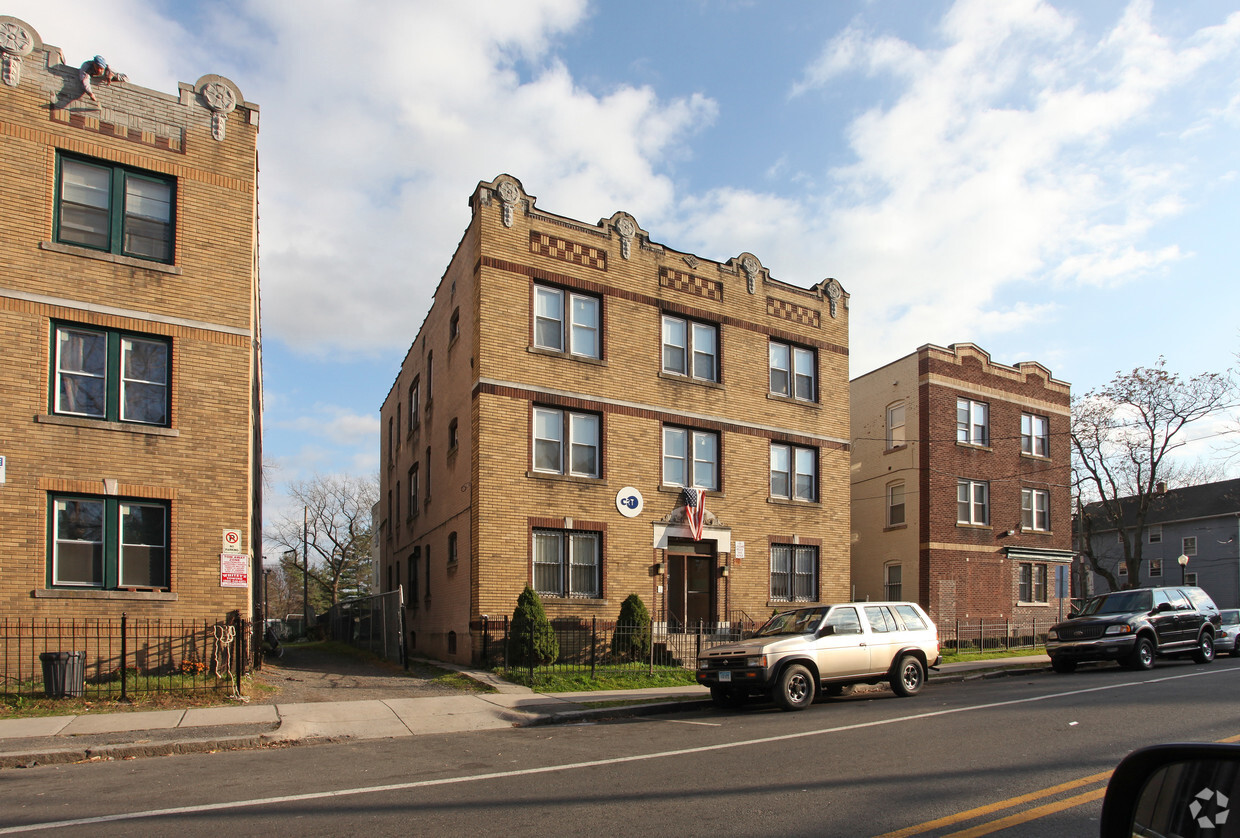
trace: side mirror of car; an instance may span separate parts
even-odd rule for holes
[[[825,625],[820,627],[816,633],[816,637],[819,638],[835,635],[836,631],[836,625]]]
[[[1218,744],[1166,744],[1141,749],[1130,754],[1122,760],[1109,781],[1103,803],[1099,835],[1103,838],[1128,838],[1135,835],[1203,835],[1207,833],[1223,838],[1237,834],[1237,822],[1228,823],[1230,801],[1240,801],[1240,745]]]

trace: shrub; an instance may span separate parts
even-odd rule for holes
[[[634,660],[646,659],[650,652],[650,615],[641,597],[634,592],[624,600],[621,606],[615,632],[612,639],[612,652],[624,658]]]
[[[528,584],[520,595],[512,618],[508,654],[508,667],[531,667],[554,662],[559,654],[559,644],[539,597]]]

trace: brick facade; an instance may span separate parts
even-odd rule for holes
[[[937,620],[1045,620],[1058,616],[1060,604],[1055,591],[1056,573],[1071,562],[1070,453],[1069,446],[1070,388],[1038,363],[1026,362],[1011,367],[992,362],[988,354],[972,344],[956,344],[946,349],[930,345],[853,381],[853,575],[857,598],[884,598],[892,566],[899,565],[904,598],[917,600]],[[957,413],[960,400],[984,406],[988,437],[981,442],[958,440]],[[1044,451],[1022,451],[1022,417],[1035,417],[1039,435],[1049,447]],[[961,481],[967,481],[970,502],[985,492],[984,521],[974,503],[964,521],[957,507]],[[904,439],[897,444],[889,443],[888,418],[893,407],[904,411]],[[903,489],[904,521],[892,524],[892,488]],[[1039,503],[1046,499],[1045,515],[1024,515],[1021,502]]]
[[[250,576],[256,575],[261,528],[259,322],[256,262],[256,106],[243,100],[233,82],[210,75],[169,95],[128,84],[95,85],[100,107],[78,98],[77,66],[67,66],[59,48],[45,45],[29,24],[4,16],[0,22],[29,48],[5,54],[5,81],[0,86],[0,175],[7,207],[1,245],[6,270],[0,282],[0,434],[7,475],[0,490],[0,606],[9,617],[130,617],[222,619],[232,610],[251,615],[251,589],[220,585],[224,530],[242,532],[235,552],[249,554]],[[61,234],[58,187],[65,159],[83,162],[98,171],[123,172],[171,185],[172,257],[164,261],[76,244]],[[57,400],[57,329],[120,340],[145,340],[166,348],[165,419],[152,422],[64,409]],[[58,580],[51,570],[57,548],[55,500],[73,497],[107,511],[102,526],[103,574],[92,581],[88,572]],[[127,584],[108,566],[111,554],[135,556],[112,505],[153,503],[162,510],[164,558],[150,558],[152,584]],[[107,402],[121,402],[122,377],[143,378],[111,357],[106,373]],[[226,114],[211,110],[205,94],[218,92],[236,106]],[[138,541],[147,546],[161,537],[148,534]]]
[[[515,179],[505,176],[479,186],[471,197],[473,219],[439,285],[432,306],[382,407],[381,580],[400,578],[406,592],[411,645],[418,653],[462,661],[478,655],[478,621],[511,615],[522,587],[534,583],[534,532],[580,533],[599,545],[598,596],[542,596],[549,616],[615,619],[626,596],[639,593],[660,624],[689,617],[681,568],[691,568],[706,581],[693,612],[708,622],[765,616],[784,603],[772,599],[769,544],[799,544],[819,550],[811,601],[841,599],[848,591],[847,297],[832,280],[805,290],[776,280],[747,252],[725,262],[709,261],[656,244],[623,212],[592,225],[542,212]],[[665,427],[712,435],[718,442],[718,488],[706,494],[707,523],[702,541],[695,546],[684,523],[680,487],[664,484],[661,468]],[[597,474],[583,477],[536,468],[533,453],[535,410],[562,411],[598,422]],[[598,348],[595,358],[540,346],[535,334],[536,288],[581,296],[598,306]],[[663,316],[715,329],[717,380],[707,381],[663,371]],[[813,450],[817,471],[814,501],[771,498],[771,443]],[[769,357],[772,340],[809,352],[815,361],[813,398],[800,399],[771,394]],[[645,501],[642,514],[627,518],[618,511],[617,494],[626,487],[638,488]],[[419,490],[416,512],[407,495],[415,465]],[[414,381],[418,389],[414,424],[409,421]],[[448,442],[453,422],[458,430],[455,448]]]

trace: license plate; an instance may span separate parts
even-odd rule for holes
[[[721,682],[730,682],[732,673],[729,671],[720,671],[718,674],[718,680]]]

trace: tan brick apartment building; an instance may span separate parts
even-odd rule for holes
[[[525,584],[539,591],[550,616],[615,619],[626,595],[639,593],[661,627],[764,617],[787,602],[843,599],[848,591],[848,298],[834,279],[803,289],[774,279],[750,253],[718,263],[654,243],[630,215],[618,213],[593,225],[546,213],[513,177],[480,183],[470,198],[472,217],[381,410],[381,583],[386,590],[404,585],[410,646],[415,652],[464,662],[477,653],[479,620],[510,615]],[[696,541],[685,521],[684,486],[706,490],[702,538]]]
[[[223,619],[232,609],[249,616],[256,545],[260,529],[260,387],[256,204],[257,110],[228,79],[209,75],[168,95],[129,83],[94,86],[99,106],[82,97],[77,67],[88,55],[67,59],[24,21],[0,16],[0,175],[6,208],[0,245],[5,271],[0,280],[0,507],[0,609],[6,617],[135,617]]]
[[[997,364],[979,347],[966,343],[945,348],[930,345],[852,381],[852,578],[856,599],[907,599],[919,601],[936,621],[1003,619],[1021,622],[1058,617],[1055,577],[1071,567],[1071,538],[1069,423],[1070,388],[1039,363]]]

